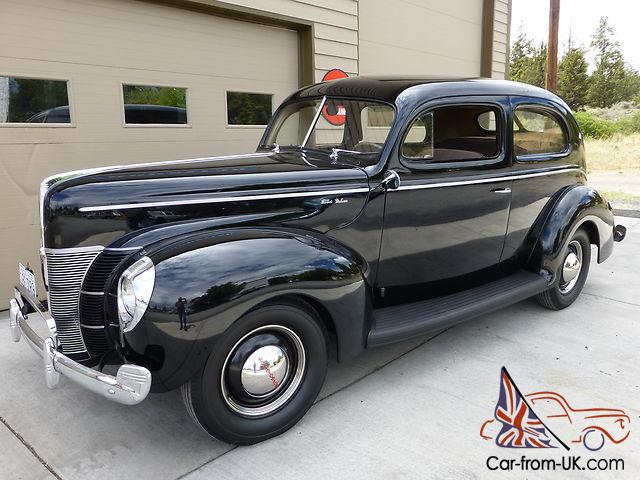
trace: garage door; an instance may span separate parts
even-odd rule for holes
[[[57,1],[41,0],[2,1],[0,24],[0,200],[0,256],[0,300],[4,304],[9,295],[17,258],[37,264],[38,234],[37,194],[40,180],[56,172],[104,165],[207,156],[254,151],[271,109],[298,87],[298,35],[295,31],[239,21],[172,7],[128,0]],[[26,97],[40,91],[35,102]]]

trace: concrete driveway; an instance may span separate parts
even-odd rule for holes
[[[573,306],[560,312],[546,311],[530,300],[456,327],[435,336],[372,351],[347,364],[332,365],[321,397],[300,423],[284,435],[255,446],[236,448],[210,438],[192,423],[185,412],[177,392],[152,396],[136,407],[118,406],[84,391],[63,378],[57,390],[46,389],[40,362],[25,343],[12,344],[7,326],[0,337],[0,447],[0,478],[125,479],[250,479],[493,478],[497,476],[515,478],[640,478],[640,255],[640,220],[620,217],[619,222],[630,227],[626,241],[617,245],[613,257],[600,266],[594,263],[583,294]],[[591,454],[580,444],[568,443],[572,450],[504,449],[479,437],[481,423],[492,417],[499,391],[499,371],[504,364],[523,394],[545,390],[562,393],[575,408],[607,407],[624,409],[631,419],[631,434],[626,441]],[[531,458],[551,458],[561,461],[562,456],[579,455],[583,463],[588,457],[624,459],[624,471],[591,472],[491,471],[486,467],[487,457],[519,459],[523,454]]]

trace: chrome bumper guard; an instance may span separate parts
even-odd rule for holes
[[[47,388],[54,388],[58,383],[61,374],[83,387],[108,399],[124,405],[135,405],[144,400],[150,391],[151,383],[151,374],[147,368],[131,364],[125,364],[120,366],[115,377],[85,366],[71,359],[57,350],[57,335],[55,322],[37,299],[33,297],[22,287],[17,287],[14,291],[14,298],[10,300],[10,328],[13,341],[18,342],[23,335],[31,348],[42,357]],[[28,321],[30,317],[38,315],[46,324],[49,332],[49,337],[41,338],[31,327]],[[36,311],[28,315],[24,313],[25,301]]]

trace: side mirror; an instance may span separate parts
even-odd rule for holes
[[[393,170],[388,170],[385,174],[381,184],[385,189],[389,190],[394,190],[399,188],[401,182],[399,176],[397,172]]]

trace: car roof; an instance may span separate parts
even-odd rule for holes
[[[289,100],[326,96],[349,97],[377,100],[395,104],[404,99],[418,101],[439,97],[469,95],[502,95],[535,97],[553,101],[565,105],[561,99],[547,90],[527,84],[517,82],[484,78],[444,77],[398,77],[356,76],[315,84],[301,89],[292,95]]]

